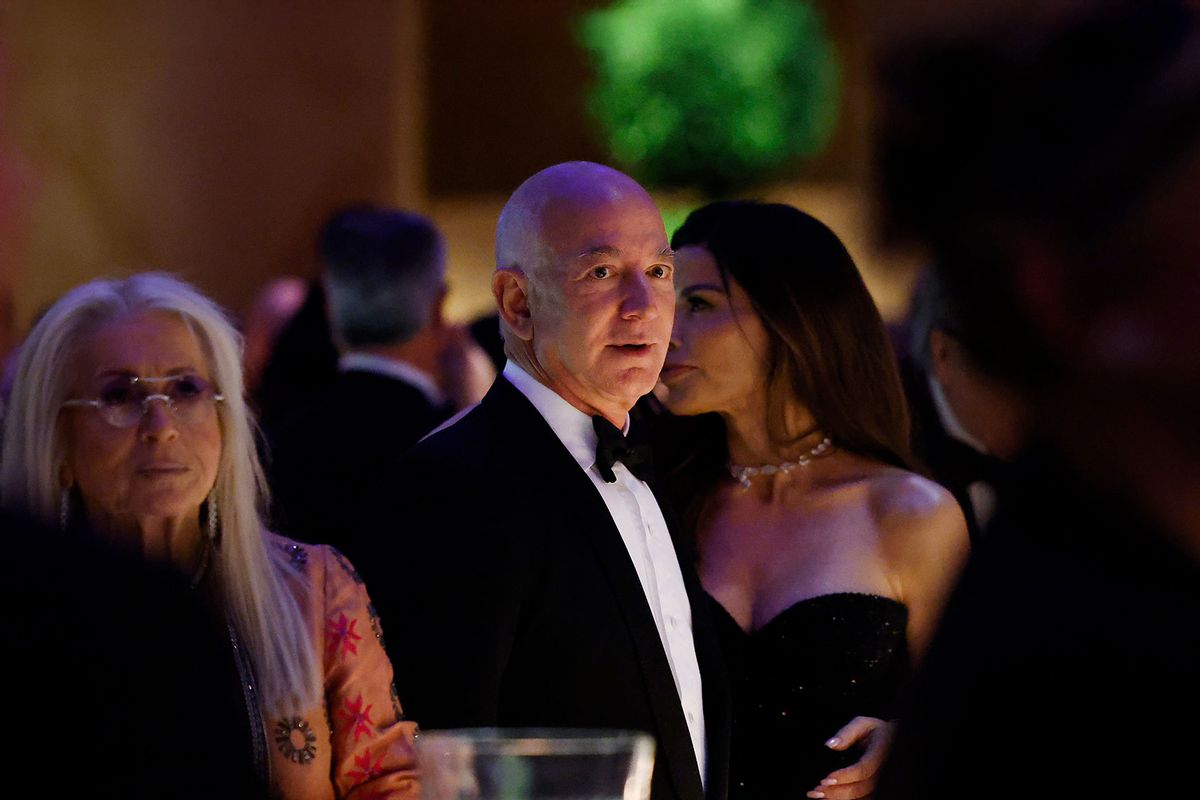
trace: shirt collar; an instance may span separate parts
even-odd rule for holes
[[[432,376],[409,363],[379,355],[360,352],[349,352],[339,358],[338,367],[341,372],[354,370],[374,373],[398,380],[412,386],[421,392],[431,405],[439,407],[445,404],[445,397]]]
[[[931,373],[928,377],[928,382],[931,398],[938,417],[947,435],[981,453],[987,454],[987,448],[981,441],[972,435],[964,428],[955,415],[941,385]]]
[[[595,464],[598,438],[590,415],[575,408],[557,393],[537,380],[512,360],[508,360],[502,374],[537,410],[582,469],[586,471]],[[630,425],[628,414],[622,431],[627,433]]]

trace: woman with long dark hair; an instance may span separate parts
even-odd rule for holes
[[[735,690],[731,794],[734,798],[861,797],[869,793],[887,742],[892,703],[913,657],[922,653],[967,548],[966,524],[950,493],[914,472],[910,464],[908,416],[898,372],[879,314],[846,248],[824,224],[787,205],[734,201],[713,203],[693,212],[675,234],[677,307],[672,344],[662,375],[668,409],[681,418],[664,425],[662,444],[670,486],[697,543],[702,581],[714,600]]]

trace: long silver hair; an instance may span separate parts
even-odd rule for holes
[[[255,422],[244,398],[241,337],[221,308],[189,284],[163,273],[145,273],[118,280],[96,280],[72,289],[46,312],[23,343],[17,373],[4,421],[3,446],[0,452],[0,504],[55,523],[61,499],[60,471],[67,454],[58,411],[67,397],[72,360],[79,346],[104,324],[152,310],[177,315],[194,335],[209,359],[213,381],[226,399],[217,405],[222,444],[217,476],[208,502],[216,502],[221,539],[213,563],[225,612],[250,655],[268,710],[281,712],[311,708],[321,701],[319,656],[292,588],[305,578],[289,566],[290,556],[268,540],[260,512],[266,507],[267,490],[254,439]]]

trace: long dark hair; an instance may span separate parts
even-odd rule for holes
[[[731,280],[744,289],[769,336],[768,423],[772,438],[784,445],[793,433],[783,430],[785,404],[797,398],[810,410],[818,427],[842,449],[901,468],[912,469],[909,414],[896,361],[882,319],[847,249],[825,224],[791,206],[750,201],[720,201],[695,209],[671,238],[673,249],[700,245],[713,255],[727,290]],[[673,483],[682,476],[683,508],[694,506],[719,478],[727,456],[723,425],[709,418],[678,427],[663,440]],[[676,451],[681,442],[670,441],[685,429],[692,442]],[[692,455],[672,456],[687,449]]]

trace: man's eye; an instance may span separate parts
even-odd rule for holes
[[[665,265],[655,265],[650,268],[649,272],[653,277],[660,278],[666,278],[671,276],[671,268]]]
[[[609,277],[612,273],[611,267],[605,266],[593,267],[590,271],[591,278],[603,279]]]

